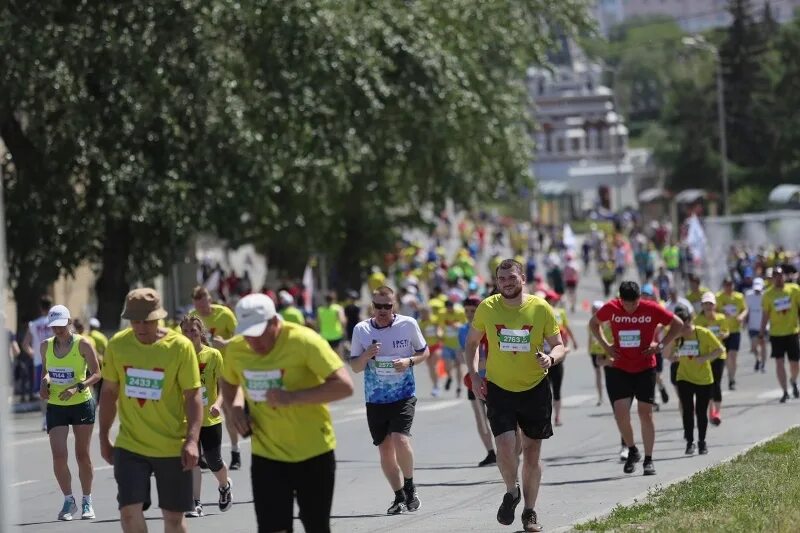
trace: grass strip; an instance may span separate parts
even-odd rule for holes
[[[665,488],[657,488],[651,491],[645,501],[627,506],[618,506],[607,516],[574,526],[577,531],[616,532],[640,531],[655,532],[746,532],[795,533],[800,531],[800,428],[793,428],[785,433],[752,449],[730,461],[699,472],[688,479]]]

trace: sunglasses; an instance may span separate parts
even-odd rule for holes
[[[390,310],[394,307],[392,303],[386,304],[381,304],[373,302],[372,303],[373,307],[378,310]]]

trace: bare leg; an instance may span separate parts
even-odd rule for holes
[[[403,486],[403,479],[401,470],[397,460],[394,441],[390,433],[378,447],[382,471],[387,479],[393,491],[400,490]]]
[[[202,476],[200,467],[196,467],[192,469],[193,487],[193,500],[201,500],[201,486]]]
[[[729,351],[727,355],[727,369],[728,373],[729,383],[735,382],[736,373],[737,369],[738,361],[738,351]]]
[[[120,509],[120,518],[122,529],[124,533],[147,533],[147,527],[143,511],[143,504],[139,503],[126,506]]]
[[[494,446],[492,440],[492,436],[489,428],[488,421],[484,404],[479,400],[475,400],[470,402],[472,408],[476,423],[477,430],[480,438],[487,452],[494,450]]]
[[[517,439],[517,435],[515,431],[509,431],[495,437],[497,463],[506,486],[506,492],[515,494],[518,479],[519,455]]]
[[[59,426],[49,430],[49,437],[53,461],[53,468],[55,476],[62,493],[66,496],[72,494],[71,483],[71,475],[68,464],[68,456],[67,439],[69,431],[69,426]]]
[[[404,478],[408,479],[413,478],[414,466],[414,456],[410,437],[406,435],[398,433],[392,433],[390,435],[394,442],[395,455],[399,466],[402,472]]]
[[[613,406],[615,419],[621,436],[626,446],[630,447],[635,445],[634,437],[630,417],[631,398],[624,398],[615,401]]]
[[[74,425],[73,432],[75,436],[75,453],[79,471],[79,477],[82,490],[85,496],[91,495],[93,480],[93,467],[90,454],[90,447],[93,428],[93,425]]]
[[[540,486],[542,470],[540,460],[541,440],[530,439],[523,435],[523,459],[522,472],[524,503],[525,508],[534,508],[537,499]]]
[[[598,395],[598,405],[602,404],[603,400],[603,380],[601,368],[594,368],[595,375],[595,379],[596,387]]]
[[[168,511],[162,509],[162,514],[164,522],[164,533],[188,533],[188,529],[185,521],[184,513],[180,512]]]
[[[791,381],[796,382],[798,378],[798,373],[800,370],[800,362],[791,361],[789,362]]]
[[[653,407],[650,403],[638,401],[638,410],[641,426],[642,435],[644,446],[645,456],[652,456],[654,447],[655,437],[655,428],[653,416]]]
[[[776,358],[775,361],[777,377],[780,386],[784,392],[787,391],[787,379],[785,365],[783,358]]]

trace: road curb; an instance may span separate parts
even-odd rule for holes
[[[665,488],[690,478],[696,474],[715,467],[728,463],[745,454],[754,448],[772,440],[789,431],[796,428],[800,428],[800,424],[793,424],[778,432],[762,439],[744,448],[735,454],[722,460],[715,464],[708,467],[674,479],[662,485],[658,485],[659,488]],[[585,516],[569,525],[553,529],[550,533],[568,533],[574,531],[576,525],[591,520],[604,518],[608,516],[619,506],[627,506],[642,502],[649,496],[653,488],[651,488],[646,491],[635,496],[621,501],[604,511]]]

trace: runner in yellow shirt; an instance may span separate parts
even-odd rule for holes
[[[741,341],[741,326],[748,314],[748,310],[744,295],[734,289],[733,281],[730,277],[726,277],[723,281],[723,289],[716,295],[717,303],[717,307],[722,310],[727,318],[728,324],[729,336],[724,340],[727,356],[727,365],[729,389],[735,391],[738,353]]]
[[[701,285],[699,277],[695,274],[689,274],[688,278],[689,280],[689,289],[686,293],[686,299],[692,304],[695,316],[699,314],[702,310],[701,300],[703,294],[710,292],[710,289],[702,285]]]
[[[187,315],[179,325],[183,334],[192,342],[197,359],[200,376],[203,407],[203,420],[199,435],[200,452],[207,466],[218,480],[218,506],[221,512],[227,512],[232,506],[231,481],[228,476],[228,470],[221,456],[222,436],[222,395],[218,394],[218,382],[221,377],[223,366],[222,356],[218,350],[205,344],[208,333],[201,318],[196,315]],[[193,470],[193,490],[194,510],[186,513],[187,517],[200,517],[204,515],[201,499],[201,469],[197,465]]]
[[[319,330],[320,334],[341,357],[343,356],[343,342],[345,334],[346,318],[344,312],[344,308],[337,302],[337,296],[335,291],[330,291],[326,296],[326,305],[318,307],[317,312]]]
[[[203,415],[198,364],[192,343],[183,336],[158,324],[168,313],[162,308],[159,294],[150,287],[132,290],[126,297],[122,318],[130,321],[131,327],[116,334],[109,342],[102,371],[104,381],[100,409],[100,447],[103,458],[113,466],[118,489],[117,497],[123,531],[147,531],[144,512],[151,504],[150,490],[151,476],[155,475],[157,490],[166,532],[184,532],[186,528],[184,513],[193,510],[192,485],[192,470],[198,463],[198,442]],[[120,420],[119,434],[114,445],[110,439],[110,431],[118,412]]]
[[[442,348],[442,329],[436,316],[435,317],[429,307],[422,307],[420,310],[420,316],[417,320],[419,326],[429,348],[430,352],[430,356],[426,362],[433,387],[431,393],[432,397],[438,397],[441,392],[439,387],[438,364],[441,356]]]
[[[603,404],[603,375],[601,368],[606,368],[608,357],[601,343],[589,331],[589,337],[590,343],[588,352],[590,356],[595,375],[595,382],[598,396],[597,407]],[[603,335],[606,340],[613,339],[613,335],[608,323],[602,323],[602,329]],[[593,316],[605,303],[601,300],[597,300],[592,303],[591,311]],[[626,453],[628,447],[623,447]]]
[[[211,297],[209,291],[204,286],[196,286],[191,293],[194,307],[187,315],[196,314],[202,320],[208,336],[207,343],[218,349],[223,349],[227,341],[233,337],[237,323],[234,314],[227,306],[211,303]],[[225,411],[225,425],[231,444],[231,460],[229,464],[230,470],[239,470],[241,466],[241,452],[239,446],[239,435],[230,420],[229,414]],[[205,464],[201,458],[201,467],[205,468]],[[181,334],[180,326],[177,330]]]
[[[89,321],[89,334],[95,341],[97,347],[98,355],[102,357],[105,352],[108,342],[108,338],[100,330],[101,325],[98,319],[93,317]]]
[[[778,382],[784,391],[780,402],[785,403],[789,398],[787,387],[786,371],[784,363],[784,356],[789,359],[793,397],[800,397],[797,382],[800,360],[800,341],[798,335],[800,331],[800,290],[795,285],[785,282],[785,275],[781,267],[773,269],[772,285],[763,295],[763,312],[761,325],[760,338],[766,338],[767,323],[770,329],[771,358],[775,359]]]
[[[698,326],[706,328],[714,334],[721,342],[725,342],[729,335],[728,320],[724,314],[716,312],[716,296],[710,291],[703,294],[701,298],[702,313],[694,319],[694,323]],[[725,366],[726,354],[724,350],[721,355],[711,362],[713,377],[712,400],[709,407],[709,418],[712,424],[716,426],[721,424],[722,389],[721,384]]]
[[[461,364],[460,349],[458,338],[458,330],[462,325],[466,323],[466,316],[462,306],[456,307],[453,301],[447,300],[443,311],[438,315],[437,320],[442,329],[442,356],[445,362],[448,377],[445,383],[444,389],[449,390],[454,380],[456,385],[456,397],[460,397],[461,393],[461,385],[463,381],[463,368]]]
[[[228,405],[238,431],[243,435],[252,434],[252,457],[251,476],[253,500],[259,531],[292,531],[295,496],[298,500],[300,519],[306,531],[329,531],[336,464],[334,454],[336,440],[327,403],[348,397],[353,393],[352,381],[341,359],[313,329],[284,321],[279,317],[272,299],[263,294],[249,294],[237,302],[238,335],[226,347],[221,385],[224,401]],[[249,417],[244,410],[245,397],[249,408]]]
[[[524,496],[523,527],[524,531],[542,531],[534,508],[541,479],[540,453],[542,440],[553,435],[551,422],[552,402],[549,386],[546,379],[549,368],[563,361],[565,352],[558,326],[552,307],[539,297],[523,294],[526,280],[523,265],[513,260],[503,260],[495,273],[499,293],[483,300],[476,311],[466,343],[465,357],[472,382],[473,392],[478,399],[487,401],[489,423],[495,440],[498,463],[507,490],[497,514],[498,523],[511,525],[515,518],[515,509]],[[486,362],[486,380],[478,372],[478,347],[485,334],[488,340],[489,352]],[[517,427],[521,429],[522,463],[524,490],[518,484],[519,457]],[[542,351],[545,340],[551,346],[551,353],[546,355]]]
[[[693,324],[692,319],[693,314],[691,309],[682,305],[677,305],[674,312],[684,323],[680,335],[676,340],[665,347],[665,357],[670,360],[679,362],[676,381],[678,387],[686,446],[685,455],[693,455],[696,449],[701,456],[707,454],[706,435],[708,422],[707,411],[711,399],[714,379],[712,365],[724,352],[724,348],[717,336],[707,329]],[[697,449],[694,444],[694,427],[695,415],[697,419],[698,437]]]

